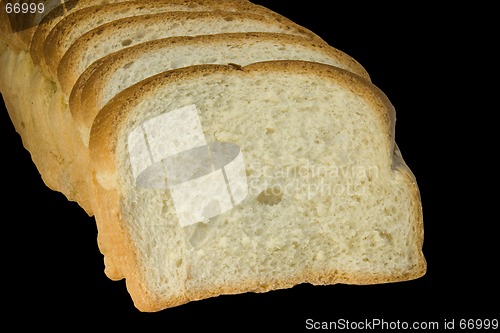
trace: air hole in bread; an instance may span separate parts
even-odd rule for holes
[[[132,40],[130,39],[124,39],[126,40],[122,40],[121,45],[125,47],[130,45],[132,44]]]
[[[273,206],[280,203],[282,199],[283,194],[280,188],[276,186],[268,188],[260,193],[257,197],[257,201],[262,204]]]
[[[181,266],[183,261],[181,260],[183,259],[178,259],[176,262],[176,267],[180,267]]]
[[[378,231],[378,233],[381,239],[382,239],[387,243],[391,245],[393,244],[393,236],[391,234],[384,231]]]
[[[124,69],[129,69],[134,63],[134,61],[130,61],[132,62],[128,62],[128,63],[124,65]]]

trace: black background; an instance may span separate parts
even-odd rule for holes
[[[14,128],[2,102],[0,113],[0,140],[4,154],[1,160],[1,173],[4,177],[2,208],[3,233],[2,244],[4,259],[2,263],[4,315],[21,326],[34,324],[45,328],[112,325],[139,324],[145,329],[154,327],[161,331],[204,330],[279,329],[286,331],[304,331],[306,318],[322,321],[378,319],[408,321],[438,321],[442,327],[444,320],[499,318],[497,269],[498,263],[497,235],[494,228],[499,216],[491,213],[498,195],[493,185],[496,181],[496,164],[490,159],[494,150],[485,155],[480,149],[495,140],[491,132],[481,129],[489,122],[485,116],[489,111],[468,102],[475,92],[469,87],[486,84],[481,80],[471,80],[467,74],[481,72],[492,67],[485,58],[481,63],[476,37],[469,29],[472,12],[458,13],[449,8],[370,5],[356,3],[328,6],[326,1],[311,0],[302,2],[276,1],[255,1],[314,31],[333,46],[353,56],[367,69],[374,83],[386,93],[397,110],[396,139],[405,159],[417,178],[423,203],[425,234],[424,251],[428,264],[428,272],[423,278],[407,282],[368,286],[333,285],[321,286],[300,285],[290,289],[258,294],[227,295],[187,304],[155,313],[140,313],[133,305],[123,281],[113,282],[105,276],[102,256],[97,247],[95,222],[76,204],[67,201],[62,194],[52,191],[45,186]]]

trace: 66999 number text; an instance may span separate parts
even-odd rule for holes
[[[30,14],[39,13],[43,13],[45,9],[43,3],[37,3],[39,4],[33,3],[13,3],[15,4],[10,3],[6,3],[5,8],[7,14],[13,14],[11,13],[18,14],[23,14],[32,13]]]

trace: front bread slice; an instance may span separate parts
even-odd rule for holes
[[[99,234],[99,246],[105,257],[107,275],[113,279],[127,278],[127,286],[136,306],[143,311],[155,311],[192,301],[227,293],[260,292],[289,287],[300,283],[327,284],[341,283],[366,284],[400,281],[417,278],[425,274],[426,266],[422,252],[423,228],[421,205],[418,188],[414,177],[397,152],[394,140],[395,112],[387,97],[371,83],[342,69],[322,64],[298,61],[272,61],[245,66],[200,65],[165,72],[124,90],[106,105],[95,120],[89,140],[96,196],[99,204],[95,211]]]

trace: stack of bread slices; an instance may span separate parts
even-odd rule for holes
[[[314,33],[271,10],[244,0],[167,0],[145,1],[103,0],[45,1],[43,12],[8,14],[4,9],[9,1],[3,1],[0,22],[0,91],[14,125],[47,186],[75,201],[90,215],[94,215],[98,228],[98,243],[105,260],[107,276],[113,280],[124,279],[136,306],[143,311],[154,311],[221,294],[270,291],[302,283],[323,284],[368,284],[410,280],[424,275],[426,266],[422,252],[423,232],[421,201],[415,178],[404,162],[394,141],[395,111],[386,95],[370,82],[369,74],[355,59],[331,46]]]

